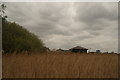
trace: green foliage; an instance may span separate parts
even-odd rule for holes
[[[2,23],[2,40],[3,50],[7,53],[16,51],[17,52],[25,51],[34,52],[43,52],[45,50],[44,47],[43,43],[40,39],[39,40],[37,36],[32,33],[31,33],[27,30],[21,26],[15,23],[15,22],[13,23],[6,21],[4,17],[2,20],[3,20]]]

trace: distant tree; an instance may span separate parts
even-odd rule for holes
[[[32,52],[41,52],[45,51],[43,42],[35,35],[32,33],[31,33],[27,30],[21,26],[15,23],[16,22],[12,23],[7,21],[5,22],[3,22],[2,25],[3,25],[2,32],[3,32],[2,35],[3,50],[7,53],[16,51],[17,52],[25,51]]]
[[[22,27],[24,26],[19,26],[21,25],[14,23],[16,22],[10,22],[6,20],[6,17],[8,17],[4,15],[5,13],[6,6],[3,4],[1,4],[2,11],[1,9],[1,11],[2,15],[1,13],[2,21],[2,47],[5,53],[18,52],[26,51],[29,52],[41,52],[45,51],[45,50],[44,46],[45,47],[42,41],[43,40],[40,40],[37,36],[32,33],[31,33],[26,29]]]

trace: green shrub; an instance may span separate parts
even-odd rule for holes
[[[31,33],[26,29],[19,25],[14,22],[13,23],[11,22],[6,21],[3,17],[2,21],[3,19],[2,24],[2,47],[3,49],[6,53],[15,52],[13,51],[18,52],[24,51],[35,52],[41,52],[45,51],[43,42],[35,35],[32,33]]]

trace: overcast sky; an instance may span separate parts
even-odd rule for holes
[[[63,2],[65,3],[60,2],[56,3],[50,2],[38,2],[40,3],[26,2],[21,3],[19,2],[15,3],[10,2],[12,3],[5,3],[7,7],[6,11],[9,21],[14,21],[23,26],[31,32],[35,34],[41,39],[42,39],[45,45],[51,49],[56,48],[68,49],[73,47],[76,46],[81,46],[89,49],[90,47],[93,51],[100,48],[103,51],[117,51],[118,49],[118,3],[109,2],[105,3],[100,3],[95,2],[91,3],[85,2],[87,3],[82,2],[78,2],[74,3],[70,2]]]

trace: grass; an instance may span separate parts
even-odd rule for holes
[[[118,76],[118,55],[116,54],[87,54],[63,53],[65,54],[61,53],[53,52],[55,53],[50,53],[34,54],[32,53],[31,55],[25,54],[16,54],[18,55],[14,54],[16,53],[8,54],[3,55],[3,73],[2,73],[3,78],[117,78]]]

